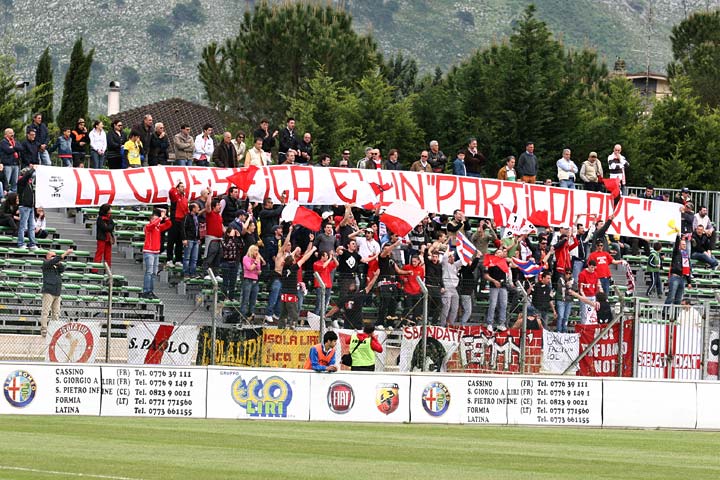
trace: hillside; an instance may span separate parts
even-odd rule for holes
[[[120,80],[122,87],[121,108],[126,109],[175,96],[202,102],[203,91],[197,79],[197,65],[203,47],[212,40],[221,41],[235,34],[244,10],[252,7],[253,0],[96,0],[92,2],[73,0],[38,2],[28,9],[29,1],[1,0],[0,5],[0,34],[3,38],[2,53],[17,57],[19,74],[32,82],[38,57],[48,44],[55,63],[56,91],[61,89],[73,42],[80,34],[96,52],[91,78],[91,114],[105,113],[107,86],[111,80]],[[352,12],[358,32],[372,32],[383,52],[389,54],[400,52],[417,60],[422,72],[431,72],[438,66],[444,70],[466,57],[472,52],[506,36],[529,1],[525,0],[346,0],[341,3]],[[670,58],[669,31],[689,10],[705,8],[707,2],[696,0],[535,0],[538,17],[549,25],[550,29],[570,47],[588,46],[597,50],[600,57],[611,65],[618,55],[626,60],[630,71],[646,70],[648,4],[652,3],[653,18],[649,60],[651,71],[663,71]]]

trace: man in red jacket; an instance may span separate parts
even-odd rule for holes
[[[166,216],[166,210],[155,208],[148,223],[144,228],[145,239],[143,251],[143,259],[145,269],[142,298],[153,299],[157,298],[153,291],[153,280],[158,271],[159,256],[161,248],[161,233],[171,228],[171,222]]]
[[[170,207],[170,213],[171,227],[167,234],[166,252],[167,260],[166,266],[170,267],[182,264],[183,258],[182,228],[184,219],[188,212],[188,197],[186,193],[184,183],[180,181],[169,191]]]
[[[601,287],[599,279],[596,270],[596,260],[589,260],[586,268],[580,272],[578,280],[578,286],[579,294],[593,302],[595,301],[596,293]],[[588,312],[590,309],[585,307],[587,305],[581,305],[580,314],[581,320],[581,324],[586,324],[588,320]]]

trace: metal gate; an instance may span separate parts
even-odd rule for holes
[[[634,337],[634,377],[639,378],[698,380],[705,378],[707,355],[706,341],[709,329],[710,311],[709,304],[688,305],[669,305],[642,303],[636,300],[636,319]]]

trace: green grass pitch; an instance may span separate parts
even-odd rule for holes
[[[68,417],[0,416],[0,480],[82,478],[129,479],[406,479],[623,479],[720,479],[720,432],[503,427],[285,422],[257,421]]]

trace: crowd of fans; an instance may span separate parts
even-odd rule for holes
[[[533,304],[527,319],[540,327],[566,332],[576,296],[581,302],[580,321],[607,321],[612,265],[622,263],[623,255],[645,253],[651,283],[645,294],[663,296],[661,246],[639,239],[606,234],[612,217],[567,225],[532,235],[506,236],[491,219],[468,219],[458,210],[451,216],[431,214],[402,239],[382,225],[377,211],[366,211],[354,205],[315,206],[323,221],[319,232],[279,221],[286,198],[276,205],[269,197],[261,203],[247,202],[234,186],[217,199],[207,189],[191,202],[182,181],[171,189],[169,206],[155,208],[145,229],[143,297],[154,298],[153,280],[158,271],[161,251],[167,255],[166,267],[181,266],[184,278],[205,276],[208,268],[219,275],[225,300],[239,300],[240,310],[230,320],[254,319],[260,283],[270,292],[262,315],[267,323],[278,323],[281,327],[301,324],[307,290],[316,290],[314,312],[341,321],[351,328],[361,328],[364,305],[377,305],[379,326],[416,322],[422,311],[420,277],[429,291],[429,322],[440,325],[466,324],[470,320],[478,295],[487,287],[490,299],[482,322],[490,328],[504,329],[513,324],[508,318],[526,290]],[[28,231],[31,249],[44,227],[42,209],[34,209],[33,165],[51,165],[50,153],[56,151],[60,165],[83,168],[89,153],[91,167],[116,169],[169,164],[228,167],[294,164],[424,172],[451,172],[458,176],[487,177],[490,166],[473,138],[451,160],[434,140],[409,167],[399,161],[399,152],[391,148],[384,160],[378,148],[367,147],[364,158],[352,160],[347,149],[336,162],[329,154],[315,154],[310,133],[297,133],[292,117],[281,130],[271,130],[265,119],[253,133],[250,145],[244,132],[226,133],[216,145],[211,124],[194,137],[188,124],[173,136],[149,115],[126,136],[123,122],[115,119],[108,130],[97,120],[89,131],[81,118],[73,129],[67,127],[53,144],[40,114],[35,114],[23,142],[15,142],[13,129],[7,129],[0,144],[1,178],[5,195],[0,212],[0,224],[10,228],[21,246]],[[716,269],[718,262],[711,253],[717,236],[704,206],[696,211],[685,188],[675,200],[682,210],[682,221],[670,263],[666,303],[680,303],[684,287],[692,281],[691,258]],[[624,194],[629,163],[617,144],[603,163],[595,151],[578,167],[567,148],[556,162],[558,184],[563,188],[575,188],[578,181],[588,190],[602,191],[605,176],[618,179]],[[524,153],[506,158],[495,176],[501,180],[536,183],[539,163],[532,142],[527,142]],[[111,261],[114,230],[111,205],[103,205],[98,216],[96,261]],[[470,262],[461,263],[456,250],[459,233],[469,239],[477,251]],[[645,189],[645,199],[671,200],[656,196],[652,187]],[[315,272],[323,279],[324,289],[314,278]],[[174,159],[169,153],[170,141],[174,146]],[[528,274],[528,264],[538,268]]]

